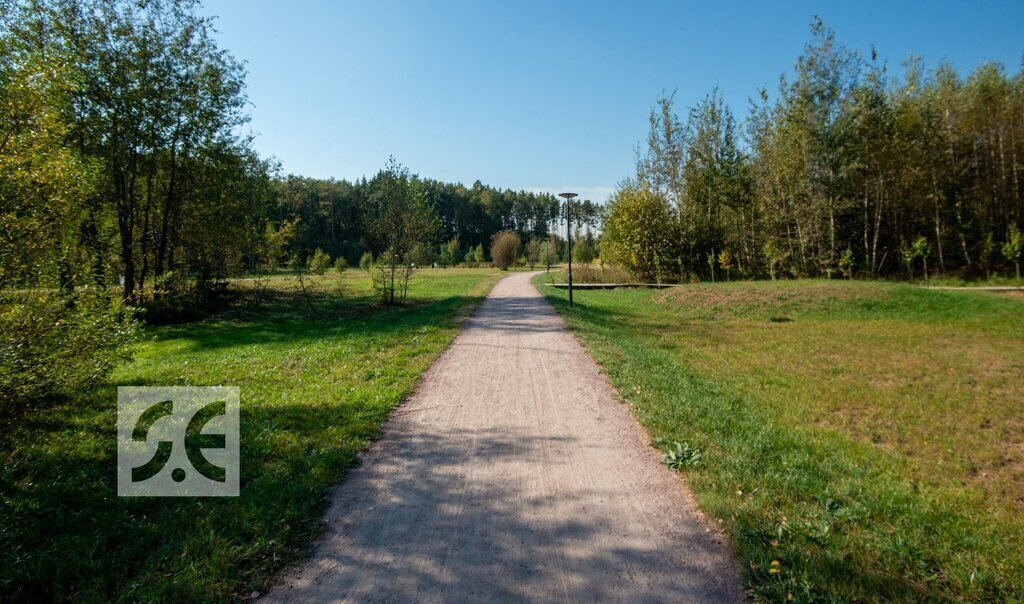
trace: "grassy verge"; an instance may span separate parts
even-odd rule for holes
[[[1009,286],[1016,287],[1024,287],[1024,282],[1012,277],[994,275],[987,279],[967,280],[962,278],[945,276],[934,277],[929,280],[929,285],[934,286],[961,287]],[[920,278],[916,282],[923,284]]]
[[[934,291],[902,285],[872,283],[786,282],[687,286],[667,291],[629,290],[576,292],[576,308],[566,306],[566,292],[541,285],[542,292],[555,304],[654,437],[688,444],[702,452],[701,463],[685,472],[702,508],[726,528],[754,599],[776,601],[1024,601],[1024,357],[1024,300],[996,294]]]
[[[374,305],[365,271],[313,278],[310,307],[291,277],[273,276],[260,304],[243,303],[222,315],[202,322],[149,329],[133,363],[117,371],[105,388],[51,408],[16,417],[3,417],[0,435],[0,593],[16,600],[166,601],[225,600],[263,590],[278,569],[299,557],[316,535],[328,487],[342,477],[394,407],[410,392],[420,374],[457,333],[459,318],[480,301],[500,274],[495,270],[421,270],[410,288],[410,307],[384,308]],[[116,497],[116,385],[233,385],[241,388],[241,497],[208,499],[122,498]]]

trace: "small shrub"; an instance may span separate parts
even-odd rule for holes
[[[369,269],[371,285],[379,302],[385,305],[398,305],[405,304],[407,300],[409,283],[416,270],[412,262],[403,262],[389,251],[385,251]]]
[[[1016,271],[1016,277],[1019,283],[1021,279],[1021,271],[1020,267],[1022,254],[1024,256],[1024,233],[1015,225],[1011,225],[1007,242],[1002,247],[1002,251],[1006,259],[1014,264]]]
[[[772,281],[777,279],[779,270],[784,262],[788,259],[788,255],[771,241],[767,241],[762,248],[762,252],[767,269]]]
[[[550,271],[551,267],[559,262],[558,248],[559,246],[556,237],[552,236],[541,244],[540,255],[540,262],[545,265],[546,269]]]
[[[504,271],[515,264],[520,254],[521,246],[521,241],[518,234],[512,231],[502,231],[493,236],[491,242],[491,255],[493,263],[500,269]]]
[[[323,275],[331,265],[331,257],[318,247],[309,259],[307,265],[309,271],[317,275]]]
[[[838,266],[844,277],[848,280],[852,278],[854,263],[854,256],[851,248],[848,247],[841,255],[838,261]]]
[[[728,250],[722,250],[718,255],[718,263],[721,268],[726,271],[727,281],[731,281],[731,270],[737,266],[734,258]]]
[[[362,254],[359,263],[360,268],[364,270],[369,270],[372,266],[374,261],[373,254],[369,251],[367,251]]]
[[[573,247],[573,261],[582,264],[588,264],[592,262],[596,256],[593,244],[590,237],[581,237],[577,234],[577,238],[574,242]]]
[[[525,254],[526,263],[528,264],[531,270],[533,270],[535,266],[541,259],[542,241],[533,237],[527,244]]]
[[[339,256],[334,263],[334,268],[337,273],[342,274],[348,267],[347,261],[344,256]]]
[[[434,260],[435,256],[432,251],[432,247],[424,243],[420,243],[415,245],[407,257],[406,260],[419,267],[430,265]]]

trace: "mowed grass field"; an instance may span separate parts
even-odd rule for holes
[[[684,472],[703,510],[728,531],[752,597],[766,601],[1024,601],[1024,297],[977,292],[937,291],[886,283],[800,281],[689,285],[670,290],[576,291],[576,308],[568,309],[566,291],[539,284],[650,432],[664,447],[680,441],[701,450],[700,463]]]
[[[356,462],[356,454],[372,440],[390,411],[410,392],[422,372],[456,335],[461,318],[480,302],[501,274],[495,269],[422,270],[413,278],[408,307],[384,308],[374,304],[366,271],[350,270],[342,276],[332,273],[312,280],[313,310],[298,293],[295,279],[275,275],[259,308],[244,299],[218,316],[198,322],[146,329],[134,362],[116,371],[105,388],[49,409],[0,419],[0,599],[115,601],[219,601],[249,597],[262,590],[282,566],[296,559],[317,535],[327,490]],[[236,498],[119,498],[116,494],[116,385],[227,385],[241,387],[241,496]],[[244,279],[232,287],[252,290],[253,282]]]

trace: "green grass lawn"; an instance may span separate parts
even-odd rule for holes
[[[702,509],[726,529],[754,598],[769,601],[1024,601],[1024,297],[974,292],[951,292],[880,283],[801,281],[691,285],[669,290],[577,291],[575,309],[567,308],[567,292],[541,285],[542,292],[554,303],[653,436],[666,446],[679,441],[701,450],[700,464],[684,471]]]
[[[297,292],[293,277],[274,276],[260,306],[244,301],[218,316],[199,322],[146,329],[134,362],[118,370],[105,387],[59,406],[14,417],[0,417],[0,598],[37,600],[144,601],[226,600],[264,590],[276,571],[298,558],[318,533],[327,490],[356,462],[356,454],[373,439],[390,411],[408,394],[422,372],[458,332],[459,319],[480,301],[501,274],[494,269],[441,269],[419,271],[410,288],[410,306],[385,309],[374,304],[365,271],[355,270],[312,279],[312,310]],[[116,496],[116,385],[227,385],[241,388],[241,496],[236,498],[120,498]],[[240,281],[234,288],[253,288],[251,281]]]

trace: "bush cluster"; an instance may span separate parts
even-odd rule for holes
[[[96,296],[83,296],[71,298],[46,294],[3,301],[0,305],[0,403],[6,410],[19,407],[39,407],[62,396],[72,395],[93,387],[110,373],[117,365],[130,359],[130,345],[136,338],[139,326],[134,309],[110,305],[106,300]]]

